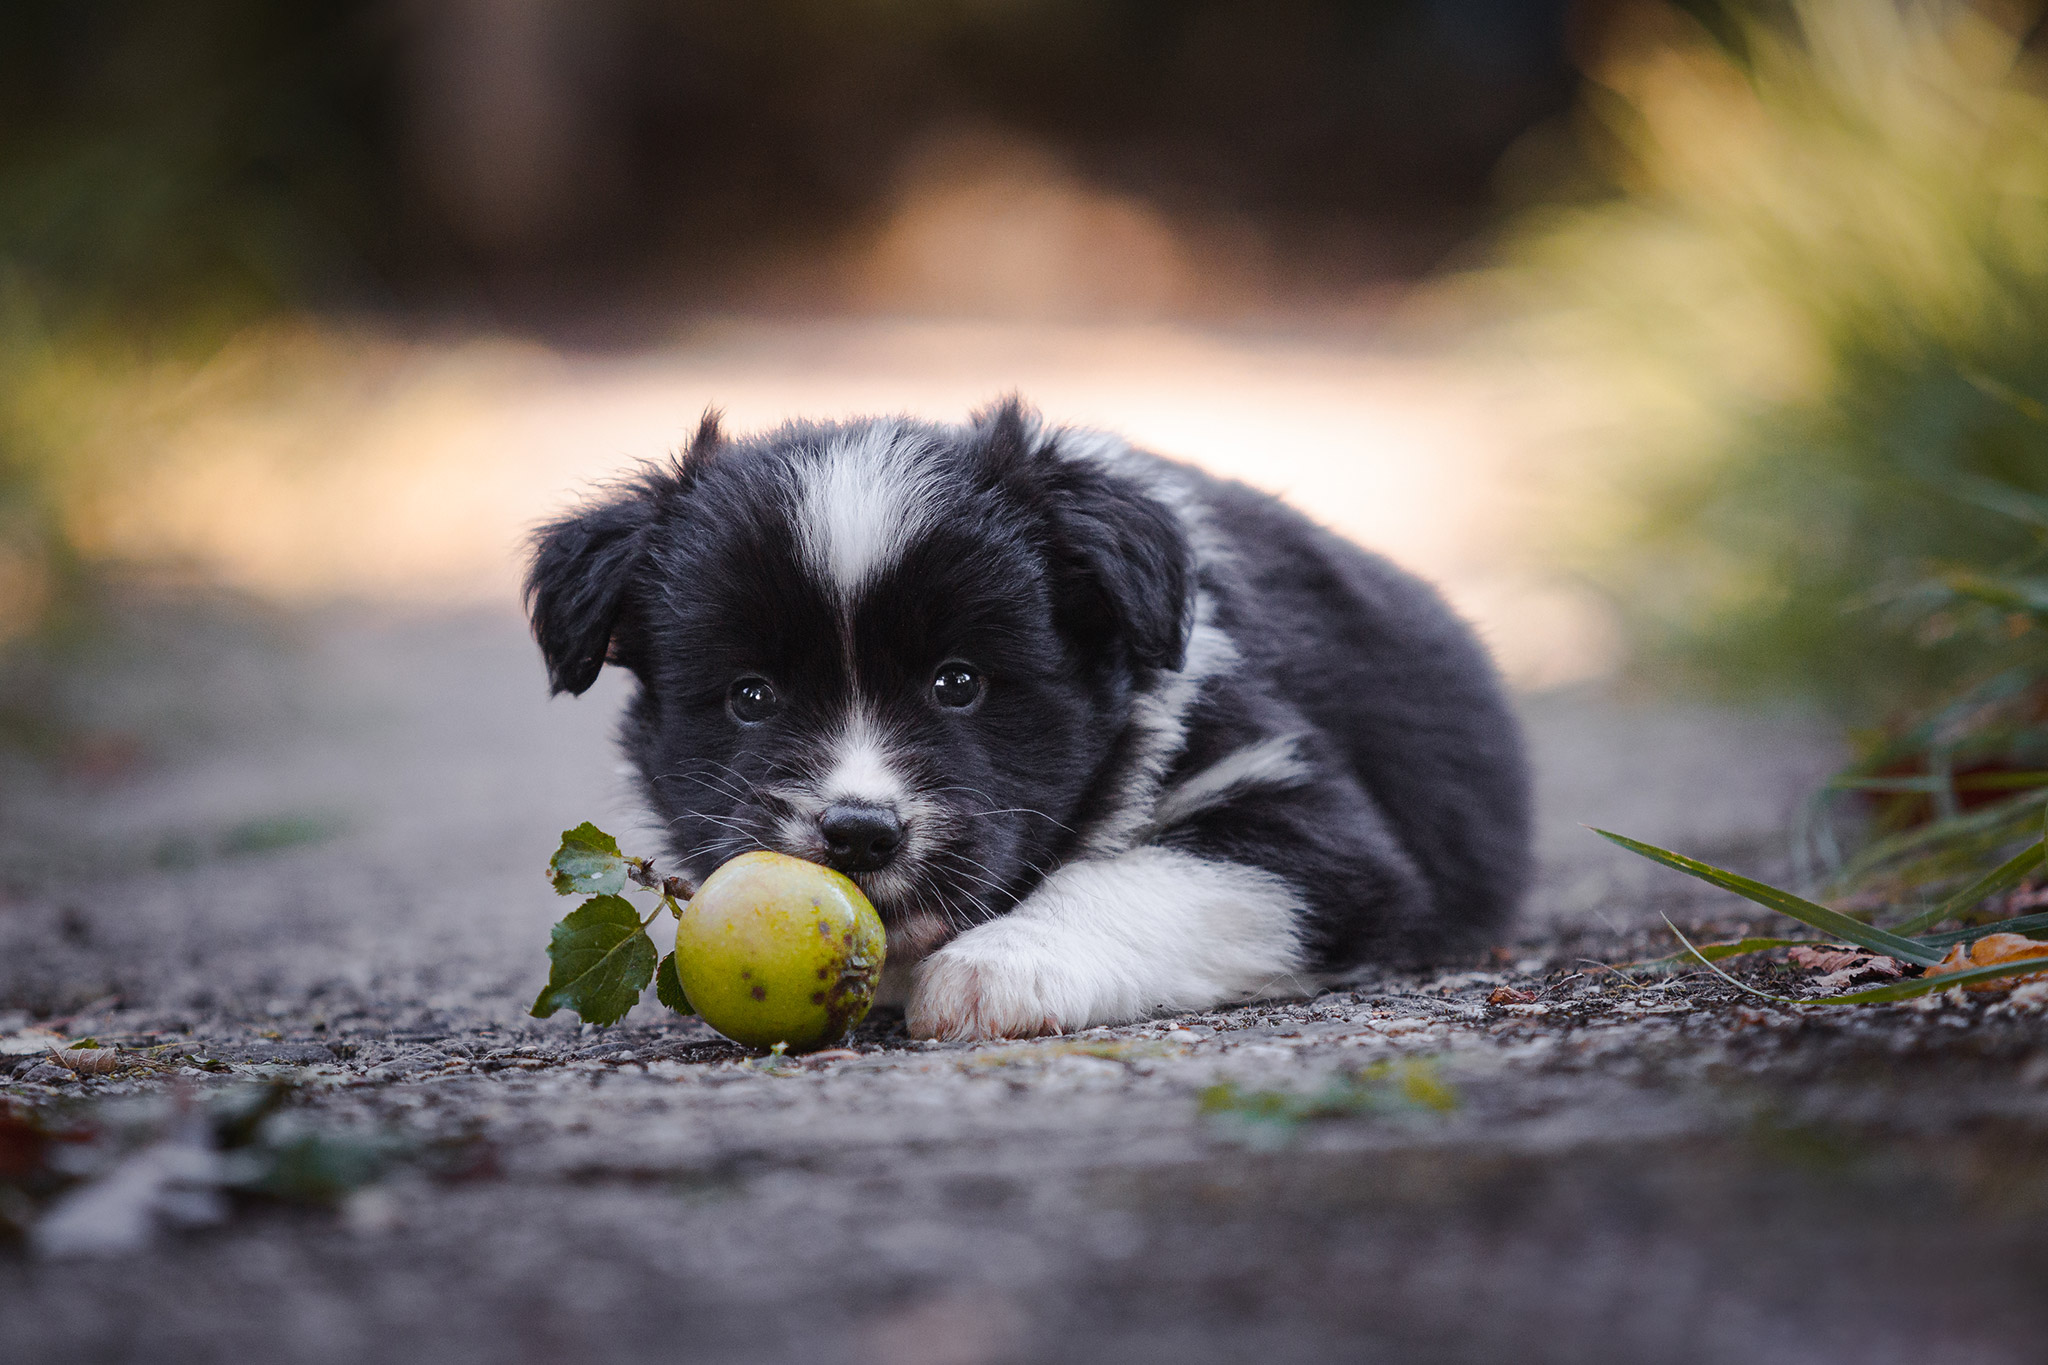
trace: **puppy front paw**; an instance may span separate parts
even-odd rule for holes
[[[905,1022],[913,1038],[955,1041],[1029,1037],[1062,1032],[1061,1020],[1046,993],[1037,955],[1014,950],[1022,945],[976,942],[976,929],[920,963]]]

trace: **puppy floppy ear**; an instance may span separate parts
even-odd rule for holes
[[[653,500],[637,485],[609,500],[549,523],[536,533],[524,590],[529,618],[548,670],[551,695],[566,692],[579,695],[588,689],[612,654],[612,641],[624,604],[628,581],[643,552],[644,531],[652,518]]]
[[[1174,670],[1183,667],[1193,623],[1195,578],[1192,548],[1176,513],[1132,480],[1112,472],[1093,459],[1060,454],[1055,441],[1034,451],[1036,424],[1014,399],[984,417],[992,453],[1032,469],[1050,524],[1056,603],[1063,627],[1076,637],[1103,647],[1119,646],[1137,665]]]
[[[525,599],[534,635],[548,668],[551,692],[580,695],[593,683],[605,662],[633,665],[633,657],[620,638],[627,626],[631,582],[646,553],[648,530],[661,510],[683,497],[699,464],[720,442],[717,413],[706,413],[687,452],[666,468],[650,467],[642,476],[620,486],[610,497],[545,525],[534,534],[532,555],[525,583]]]
[[[1128,481],[1082,465],[1068,465],[1057,471],[1054,512],[1067,564],[1077,583],[1069,605],[1075,625],[1120,638],[1134,663],[1176,671],[1184,665],[1194,614],[1192,554],[1181,524],[1171,511]]]

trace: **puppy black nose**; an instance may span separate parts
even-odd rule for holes
[[[841,804],[829,807],[819,819],[819,828],[827,843],[829,864],[842,872],[862,872],[879,870],[893,859],[903,843],[903,823],[892,809],[877,806]]]

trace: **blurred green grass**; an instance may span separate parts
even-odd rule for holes
[[[1526,342],[1581,392],[1594,473],[1574,488],[1559,552],[1621,608],[1646,671],[1735,693],[1815,697],[1856,724],[1893,720],[2006,661],[2039,655],[2023,614],[1987,635],[1929,582],[1959,574],[2004,575],[2032,563],[2043,543],[2039,515],[2012,510],[2048,493],[2048,115],[2042,69],[2013,20],[1955,4],[1805,0],[1785,8],[1718,7],[1713,27],[1658,9],[1614,36],[1582,114],[1584,140],[1609,187],[1600,197],[1530,212],[1509,236],[1498,282],[1524,322]]]
[[[2048,75],[2031,44],[2043,27],[2040,6],[1798,0],[1633,10],[1596,63],[1577,131],[1598,188],[1575,201],[1527,211],[1507,235],[1493,283],[1516,316],[1520,342],[1572,396],[1587,451],[1557,512],[1557,556],[1607,595],[1621,613],[1642,678],[1717,694],[1815,703],[1850,727],[1859,758],[1809,814],[1805,830],[1842,890],[1897,901],[1965,880],[2038,831],[2048,760]],[[1847,793],[1875,813],[1877,840],[1851,860],[1835,850],[1830,815]]]

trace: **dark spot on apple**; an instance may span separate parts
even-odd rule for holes
[[[767,993],[764,985],[758,983],[751,987],[750,993],[753,999],[757,1001],[764,1001]]]

